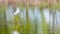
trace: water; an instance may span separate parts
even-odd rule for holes
[[[43,26],[42,26],[42,16],[39,8],[37,7],[34,8],[34,11],[30,7],[28,11],[28,16],[30,20],[31,21],[30,24],[33,26],[33,29],[35,29],[34,27],[36,26],[34,24],[36,23],[34,21],[35,18],[37,22],[36,22],[39,25],[37,26],[38,28],[37,29],[38,34],[43,34]],[[47,34],[45,31],[47,31],[48,32],[47,30],[48,30],[48,27],[49,27],[48,25],[50,24],[51,27],[53,26],[52,23],[53,23],[53,16],[52,16],[52,13],[50,17],[50,14],[49,14],[49,9],[45,8],[43,9],[43,14],[46,22],[45,22],[47,25],[46,24],[44,28],[46,28],[46,30],[44,31],[45,32],[45,34]],[[10,28],[11,27],[13,26],[14,27],[14,22],[13,21],[14,20],[14,15],[12,13],[13,11],[12,7],[10,7],[6,10],[6,18],[7,18],[7,23],[8,25],[7,26]],[[17,12],[19,13],[17,15],[19,15],[21,17],[21,19],[23,19],[24,23],[26,25],[26,8],[23,9],[23,11],[21,11],[21,9],[20,9],[17,6],[18,9]],[[60,14],[59,14],[60,12],[59,11],[56,11],[56,16],[55,17],[57,17],[57,22],[55,21],[55,26],[57,26],[57,24],[58,24],[58,27],[60,27],[60,23],[59,22],[60,21],[60,18],[59,17],[60,17]],[[14,32],[15,34],[18,34],[18,33]],[[15,12],[15,15],[16,15],[16,12]],[[12,21],[11,23],[9,21]],[[13,30],[13,27],[11,31]],[[52,19],[50,20],[50,19]],[[19,10],[20,10],[20,11]],[[37,19],[36,19],[37,18]],[[56,18],[55,18],[56,19]],[[22,20],[21,20],[22,21]],[[20,22],[20,21],[19,21]],[[58,23],[57,22],[58,22]],[[47,26],[48,26],[48,27]],[[32,33],[33,33],[33,32]]]

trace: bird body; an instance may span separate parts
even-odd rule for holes
[[[13,15],[17,15],[20,11],[20,9],[18,7],[17,9],[13,14]]]

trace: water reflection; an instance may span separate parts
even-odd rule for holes
[[[36,24],[38,24],[38,26],[37,26],[38,28],[37,28],[38,34],[43,34],[43,27],[42,27],[42,15],[41,15],[41,12],[40,9],[37,7],[35,7],[33,11],[31,7],[28,9],[28,16],[31,22],[29,23],[33,25],[33,29],[35,29],[35,25],[34,24],[35,24],[35,21],[37,21]],[[43,9],[43,15],[44,15],[45,21],[47,21],[45,22],[47,24],[47,26],[50,25],[51,27],[54,26],[52,24],[53,23],[53,14],[51,14],[49,13],[49,9],[47,9],[45,8]],[[10,26],[8,26],[10,28],[11,26],[15,26],[13,25],[14,23],[13,23],[13,20],[14,20],[14,15],[12,14],[13,10],[11,6],[7,8],[7,10],[6,10],[6,18],[7,18],[7,21],[8,23],[7,24],[9,24]],[[14,13],[16,15],[18,13],[19,17],[21,18],[21,21],[23,20],[25,25],[26,24],[26,8],[21,9],[17,8],[17,12]],[[59,21],[60,21],[60,18],[59,18],[60,17],[60,12],[59,11],[56,11],[56,14],[55,14],[56,16],[55,16],[55,19],[57,18],[57,22],[56,22],[58,24],[58,26],[60,25]],[[10,24],[10,22],[9,21],[12,21],[13,24]],[[47,30],[48,30],[48,27],[46,27],[46,31],[48,32]],[[22,23],[19,21],[19,23]],[[47,34],[46,32],[45,34]],[[36,18],[38,18],[36,19]],[[20,10],[20,11],[19,10]],[[58,23],[57,22],[58,22]]]
[[[19,34],[19,32],[17,31],[13,31],[12,34]]]

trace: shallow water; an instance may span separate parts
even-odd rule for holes
[[[44,25],[42,25],[42,15],[41,15],[41,12],[40,9],[37,7],[34,8],[34,10],[32,10],[32,8],[30,8],[28,9],[28,17],[29,17],[29,20],[31,25],[31,28],[32,30],[30,30],[30,33],[33,34],[35,33],[35,30],[37,30],[37,32],[38,34],[44,34],[44,33],[47,34],[48,33],[48,30],[49,28],[48,28],[50,24],[50,27],[52,31],[52,26],[54,25],[52,24],[53,23],[53,16],[52,13],[51,14],[49,13],[49,9],[45,8],[43,9],[43,14],[45,19],[45,22]],[[8,27],[8,29],[11,29],[11,31],[9,30],[11,32],[14,30],[14,18],[15,16],[13,14],[14,11],[13,11],[12,7],[9,7],[6,9],[6,20],[7,20],[7,27]],[[20,24],[23,24],[24,26],[26,26],[27,23],[26,23],[26,8],[20,9],[19,7],[16,7],[21,10],[17,14],[18,15],[20,20],[17,19],[19,21],[19,25],[21,26]],[[60,22],[60,18],[59,18],[60,17],[60,13],[59,10],[56,10],[56,14],[55,14],[55,20],[54,20],[55,21],[55,28],[58,29],[60,27],[60,23],[59,22]],[[0,18],[1,18],[1,15],[0,15]],[[37,26],[34,25],[37,24]],[[56,28],[57,26],[58,28]],[[26,27],[23,27],[26,28]],[[44,29],[44,28],[46,28]],[[18,11],[18,10],[17,10]],[[51,16],[50,15],[51,15]],[[37,27],[37,28],[36,27]],[[35,29],[36,28],[36,29]],[[43,31],[44,30],[44,31]],[[27,32],[28,33],[28,32]],[[31,33],[32,32],[32,33]]]

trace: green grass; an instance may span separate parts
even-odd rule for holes
[[[28,18],[29,14],[28,16],[28,10],[30,7],[29,6],[25,7],[20,5],[16,7],[22,8],[21,9],[22,11],[20,12],[23,12],[23,9],[26,8],[26,24],[24,26],[24,21],[21,17],[21,16],[18,15],[14,16],[14,19],[15,20],[11,21],[9,21],[9,23],[13,23],[13,22],[14,21],[15,24],[13,25],[15,26],[8,26],[8,29],[7,27],[6,29],[7,26],[3,25],[7,22],[6,21],[4,14],[4,10],[8,7],[1,6],[0,4],[0,17],[1,15],[0,20],[0,24],[4,24],[0,26],[0,34],[4,34],[8,33],[9,34],[12,32],[10,31],[16,30],[20,32],[21,32],[21,34],[30,34],[32,31],[32,34],[38,34],[38,22],[37,24],[38,20],[38,19],[34,17],[35,18],[34,22],[35,20],[34,25],[35,25],[34,29],[35,29],[34,31],[32,26],[34,26],[30,24],[32,23],[29,21],[31,21],[29,17]],[[47,32],[50,32],[49,27],[49,26],[46,22],[45,18],[43,14],[43,8],[45,8],[48,4],[45,3],[40,6],[40,7],[42,18],[42,34],[50,34]],[[59,9],[59,5],[60,7],[59,3],[58,5],[56,4],[52,6],[52,9]],[[31,8],[33,11],[34,13],[34,7],[32,5]],[[59,28],[57,32],[59,33],[60,29]],[[20,26],[18,23],[18,22],[21,24]],[[21,23],[22,21],[22,25]],[[22,32],[21,31],[22,29]],[[6,32],[6,31],[7,31],[8,32]]]

